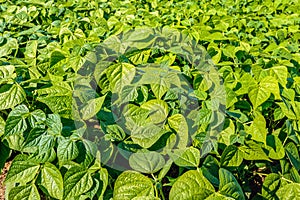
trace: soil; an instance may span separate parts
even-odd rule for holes
[[[174,178],[178,177],[179,175],[179,168],[173,163],[169,171],[166,176],[168,176]],[[164,195],[165,199],[169,199],[169,195],[171,188],[171,186],[164,186],[162,190],[163,190]],[[163,185],[164,184],[169,182],[167,178],[165,176],[162,181]]]
[[[0,200],[5,200],[5,186],[3,184],[4,181],[10,166],[12,161],[10,161],[6,163],[4,167],[0,176]]]

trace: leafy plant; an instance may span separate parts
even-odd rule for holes
[[[24,0],[0,1],[0,164],[1,170],[7,160],[13,160],[5,181],[7,199],[162,199],[299,199],[300,177],[299,137],[300,127],[300,107],[299,0],[237,1],[163,1],[69,0],[64,2]]]

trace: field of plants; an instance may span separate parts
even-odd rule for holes
[[[120,0],[0,0],[0,170],[11,164],[1,187],[5,187],[5,197],[0,197],[7,200],[83,200],[88,199],[115,200],[236,200],[256,199],[268,200],[300,200],[300,0],[294,0]]]

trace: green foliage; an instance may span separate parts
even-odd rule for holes
[[[52,1],[20,0],[0,1],[0,169],[8,159],[13,161],[6,178],[6,200],[31,199],[117,199],[151,200],[164,199],[299,199],[300,189],[300,55],[299,50],[300,28],[300,0],[233,1],[149,0],[84,0]]]

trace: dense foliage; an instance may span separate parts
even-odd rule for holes
[[[198,1],[134,0],[69,0],[65,1],[23,0],[16,1],[0,0],[0,168],[8,159],[14,159],[5,181],[7,200],[30,199],[125,199],[172,199],[284,199],[289,200],[300,199],[300,52],[300,2],[296,0],[237,1],[229,0]],[[176,42],[165,48],[154,45],[160,38],[168,38],[169,34],[178,36]],[[120,37],[127,39],[134,48],[123,55],[117,54],[122,46]],[[197,44],[203,46],[209,56],[205,55],[204,50],[195,48]],[[201,68],[196,68],[202,60]]]

